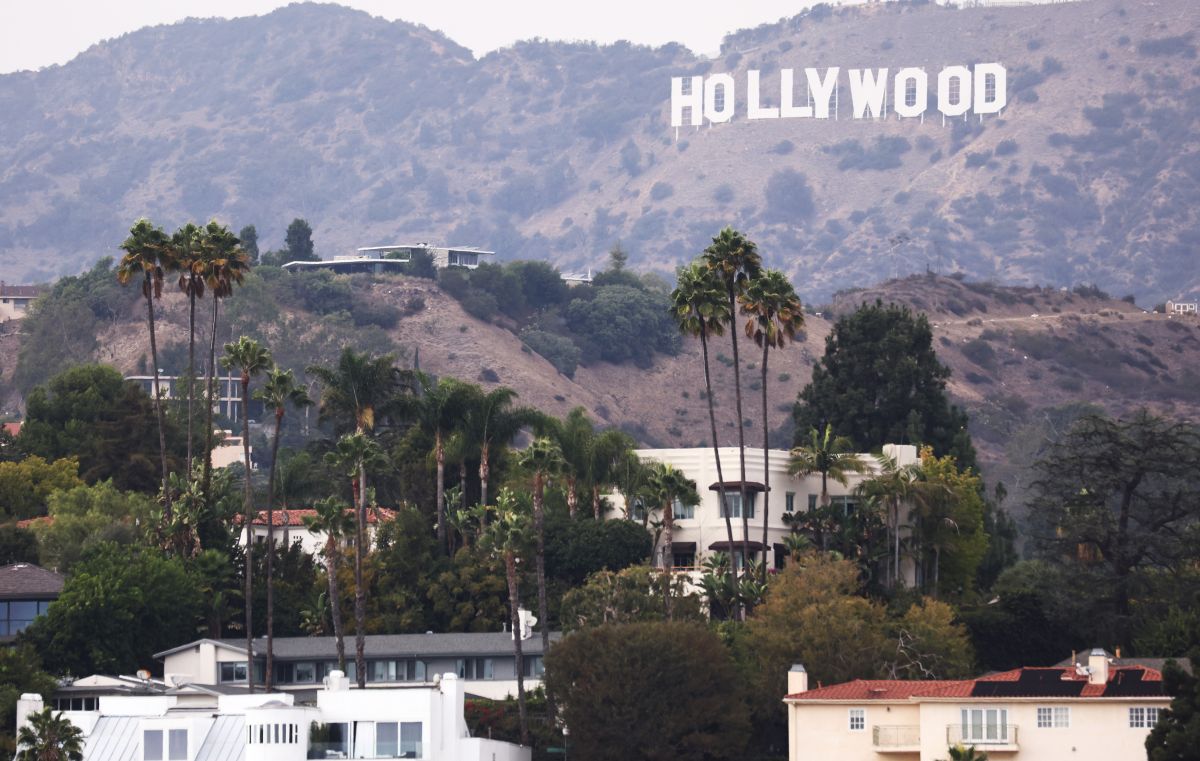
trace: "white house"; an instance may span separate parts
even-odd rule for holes
[[[29,306],[43,290],[40,286],[28,285],[9,285],[0,280],[0,322],[19,319],[23,318]]]
[[[1200,304],[1196,302],[1167,301],[1165,306],[1166,314],[1173,314],[1182,315],[1193,314],[1197,314],[1200,308]]]
[[[429,682],[362,691],[349,689],[345,675],[332,671],[308,703],[300,704],[291,693],[229,694],[188,685],[167,689],[158,694],[103,695],[90,709],[64,713],[85,735],[83,761],[305,761],[309,759],[425,759],[429,761],[530,761],[530,749],[510,743],[471,737],[466,724],[464,682],[453,673],[439,674]],[[31,712],[42,709],[42,700],[37,694],[25,694],[17,704],[17,724],[20,728]]]
[[[450,267],[477,268],[484,257],[495,256],[494,252],[470,246],[457,246],[439,247],[424,243],[362,247],[358,248],[354,255],[336,255],[332,260],[304,261],[292,261],[281,266],[288,271],[300,271],[318,269],[325,269],[341,274],[366,273],[370,274],[401,273],[416,251],[429,252],[435,267],[442,269]]]
[[[305,521],[316,516],[316,510],[309,508],[299,509],[277,509],[272,511],[272,521],[274,525],[274,542],[285,547],[298,543],[307,554],[316,555],[324,548],[328,537],[324,531],[310,532]],[[367,511],[367,524],[366,531],[369,544],[373,544],[380,525],[395,518],[395,510],[378,507],[369,507]],[[266,543],[268,536],[267,510],[260,510],[252,523],[250,534],[254,543]],[[244,547],[247,542],[247,532],[243,527],[238,542]],[[347,508],[346,512],[352,516],[352,509]]]
[[[1019,761],[1058,761],[1069,758],[1121,761],[1146,758],[1145,738],[1171,700],[1164,692],[1161,669],[1138,663],[1126,663],[1097,648],[1082,662],[1045,668],[1021,668],[968,680],[860,680],[810,689],[805,668],[796,664],[788,674],[788,694],[784,699],[788,711],[789,761],[875,761],[884,757],[904,761],[939,761],[948,757],[948,749],[956,745],[973,746],[993,759]]]
[[[783,541],[791,530],[784,516],[817,508],[821,492],[821,475],[800,477],[788,474],[789,453],[785,450],[768,450],[769,492],[764,491],[764,458],[762,449],[746,448],[747,519],[749,526],[748,554],[752,560],[766,560],[771,568],[782,568],[786,554]],[[675,521],[671,566],[679,571],[695,571],[710,552],[730,552],[729,539],[718,491],[721,482],[712,448],[685,448],[681,449],[641,449],[635,451],[644,462],[661,462],[673,465],[696,483],[701,503],[694,507],[676,505],[673,510]],[[733,554],[739,561],[742,553],[740,462],[737,447],[721,447],[719,451],[723,481],[734,530]],[[846,487],[831,479],[827,483],[831,504],[849,510],[856,509],[858,502],[855,492],[857,485],[877,472],[878,462],[871,454],[861,456],[870,471],[861,475],[852,474]],[[916,462],[918,455],[915,445],[889,445],[882,449],[901,466]],[[624,498],[619,495],[612,501],[618,506],[617,514],[609,516],[641,518],[641,504],[627,506]],[[667,563],[659,546],[655,563],[661,567]],[[765,547],[762,541],[764,512],[766,516],[768,540]]]
[[[369,635],[365,638],[368,688],[427,683],[437,674],[450,673],[458,675],[471,695],[498,700],[517,693],[516,666],[511,632],[478,632],[468,633]],[[245,686],[247,673],[245,640],[200,639],[157,654],[167,683],[206,685],[224,688]],[[274,686],[281,691],[306,695],[319,688],[326,676],[337,670],[335,638],[331,637],[275,637],[274,642]],[[526,690],[540,686],[543,670],[541,639],[526,628],[522,642]],[[254,640],[255,683],[262,684],[265,665],[265,638]],[[355,682],[354,637],[345,638],[347,653],[346,672]],[[552,632],[551,639],[556,641],[561,635]]]

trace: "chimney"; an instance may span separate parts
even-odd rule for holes
[[[793,694],[802,693],[808,691],[808,676],[805,667],[801,664],[797,663],[792,665],[788,672],[787,681],[787,694]]]
[[[44,706],[41,695],[34,693],[26,693],[20,695],[16,708],[16,721],[15,730],[18,734],[20,729],[27,724],[28,716],[34,713],[40,712]]]
[[[1109,666],[1107,653],[1102,648],[1095,648],[1089,654],[1088,661],[1089,683],[1103,685],[1107,683],[1109,672]]]
[[[334,692],[340,692],[349,690],[349,680],[343,671],[337,670],[332,670],[324,679],[324,686],[327,691]]]

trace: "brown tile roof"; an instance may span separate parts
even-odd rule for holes
[[[54,521],[53,516],[42,516],[20,520],[16,522],[16,527],[23,529],[30,529],[39,525],[52,525]]]
[[[316,509],[273,510],[272,521],[275,527],[292,527],[305,528],[305,517],[311,518],[316,516]],[[367,508],[367,524],[376,524],[394,519],[396,514],[395,510],[384,508]],[[255,526],[267,526],[267,511],[261,510],[253,522]],[[347,513],[352,513],[352,509],[347,508]]]
[[[15,563],[0,567],[0,599],[45,599],[50,597],[57,598],[63,586],[64,577],[54,572],[29,563]]]
[[[43,290],[41,286],[27,285],[11,285],[0,283],[0,297],[33,298],[37,297]]]
[[[882,700],[886,701],[907,700],[914,698],[961,698],[1048,697],[1072,698],[1087,697],[1150,697],[1163,695],[1161,671],[1138,665],[1110,666],[1108,682],[1102,685],[1089,683],[1087,674],[1078,672],[1075,668],[1051,667],[1030,667],[1001,672],[970,680],[857,680],[787,695],[785,700],[804,701],[840,700],[855,701]]]

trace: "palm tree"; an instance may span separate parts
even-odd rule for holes
[[[766,581],[767,564],[765,560],[765,549],[768,545],[768,530],[770,487],[768,401],[768,368],[769,350],[773,348],[782,349],[786,342],[793,342],[804,326],[802,305],[791,284],[783,273],[777,270],[767,270],[759,277],[751,281],[742,299],[742,313],[748,316],[744,331],[762,350],[761,369],[762,417],[764,476],[762,527],[764,554],[762,566],[762,581]]]
[[[20,728],[17,738],[17,750],[14,761],[82,761],[84,740],[82,732],[60,713],[55,714],[49,706],[42,710],[28,715],[26,724]]]
[[[530,539],[530,528],[529,517],[519,510],[517,497],[510,491],[503,488],[498,496],[496,516],[481,540],[487,551],[504,561],[510,608],[510,622],[512,626],[521,744],[528,745],[528,735],[520,613],[520,599],[517,569],[521,556],[526,553]],[[548,628],[543,623],[543,631]]]
[[[377,443],[362,432],[342,436],[338,441],[334,450],[326,455],[326,461],[353,478],[355,501],[355,566],[356,680],[360,688],[365,688],[366,671],[365,652],[365,592],[363,576],[363,562],[367,537],[366,532],[367,468],[384,464],[385,458]]]
[[[447,540],[445,500],[445,477],[446,441],[449,434],[462,424],[470,404],[472,386],[452,378],[444,378],[434,383],[427,375],[420,378],[422,390],[420,401],[413,406],[419,426],[434,437],[433,455],[436,465],[436,486],[437,536],[440,546],[447,547]]]
[[[267,373],[266,383],[255,394],[255,398],[261,400],[267,408],[274,409],[275,427],[272,439],[271,462],[269,471],[267,505],[267,628],[266,672],[266,688],[269,692],[272,686],[273,664],[273,593],[274,589],[273,568],[273,557],[275,552],[273,510],[275,495],[275,477],[282,423],[288,404],[300,408],[312,404],[304,387],[296,384],[293,372],[274,366]]]
[[[687,506],[696,506],[700,501],[695,482],[675,467],[666,463],[653,463],[650,467],[650,474],[647,481],[647,494],[661,507],[663,519],[663,543],[662,564],[663,572],[669,579],[673,572],[673,553],[674,507],[676,503]],[[663,585],[666,614],[668,619],[673,618],[672,601],[669,582]]]
[[[988,755],[986,752],[978,751],[974,745],[965,747],[961,744],[949,747],[949,761],[987,761]]]
[[[355,523],[346,507],[337,498],[330,498],[314,504],[315,515],[305,517],[304,522],[309,532],[315,534],[324,534],[326,538],[322,553],[325,557],[330,611],[335,639],[338,662],[338,668],[345,674],[346,668],[344,633],[341,612],[341,600],[338,581],[338,572],[341,561],[341,540],[352,531]]]
[[[544,653],[549,652],[549,628],[548,605],[546,595],[545,570],[544,493],[545,486],[549,477],[563,469],[562,453],[557,444],[549,438],[542,437],[537,439],[521,452],[519,463],[532,477],[533,526],[536,539],[536,571],[537,575],[539,616]]]
[[[242,335],[237,342],[225,344],[224,349],[225,355],[221,360],[222,367],[229,370],[237,368],[240,372],[243,433],[242,440],[244,460],[244,524],[246,535],[245,566],[245,623],[249,664],[247,669],[248,691],[253,692],[252,646],[253,642],[252,611],[252,586],[253,522],[257,515],[253,503],[253,491],[251,478],[250,435],[248,412],[251,379],[271,366],[270,354],[267,349],[252,339]],[[265,676],[268,686],[272,676],[268,670]]]
[[[924,504],[931,492],[930,485],[924,481],[923,470],[919,462],[901,466],[893,456],[882,453],[875,455],[879,471],[877,475],[862,482],[858,488],[860,494],[883,505],[888,512],[888,527],[891,535],[892,557],[889,570],[890,586],[894,587],[899,583],[901,550],[900,531],[900,510],[902,504]]]
[[[708,407],[713,451],[718,480],[718,493],[726,526],[728,543],[731,553],[734,545],[731,517],[726,505],[725,483],[720,456],[708,348],[708,336],[722,336],[725,324],[731,319],[731,313],[722,293],[721,284],[701,258],[678,271],[677,286],[671,295],[673,315],[683,334],[698,336],[701,342],[706,396]],[[728,570],[732,578],[734,571],[731,563]]]
[[[187,413],[187,473],[192,474],[193,455],[195,376],[195,320],[197,300],[202,299],[205,291],[205,271],[207,267],[201,244],[201,228],[190,222],[172,234],[170,243],[179,271],[178,287],[189,299],[189,317]]]
[[[140,219],[131,227],[129,236],[120,246],[126,253],[121,259],[117,271],[118,282],[124,285],[140,275],[142,295],[146,300],[154,382],[153,391],[159,438],[162,487],[165,503],[165,517],[170,518],[171,498],[167,481],[168,472],[164,415],[162,407],[162,389],[160,385],[154,310],[154,300],[161,297],[165,273],[175,266],[168,237],[147,219]]]
[[[200,255],[203,265],[205,286],[213,301],[209,354],[206,371],[206,450],[203,480],[203,489],[206,499],[210,498],[212,466],[211,453],[214,445],[213,410],[216,394],[214,386],[217,361],[216,351],[220,301],[232,295],[234,286],[242,283],[250,268],[249,257],[240,247],[240,242],[229,229],[211,220],[200,233]]]
[[[498,387],[485,393],[472,397],[466,417],[466,428],[469,438],[475,442],[474,446],[479,458],[480,504],[487,505],[491,462],[498,449],[507,446],[522,428],[533,423],[540,413],[525,407],[515,408],[511,405],[518,395],[516,391],[506,387]]]
[[[736,311],[738,298],[745,292],[751,281],[759,276],[762,270],[761,259],[754,244],[729,226],[716,235],[703,255],[705,263],[724,287],[728,309],[726,319],[732,323]],[[735,404],[739,446],[741,511],[743,534],[743,554],[746,558],[749,542],[745,455],[745,441],[740,380],[740,360],[737,330],[731,330],[735,395]]]
[[[335,433],[339,435],[351,432],[372,433],[379,422],[400,409],[401,394],[408,388],[406,373],[395,366],[395,358],[392,354],[373,357],[369,354],[356,352],[350,347],[345,346],[334,369],[311,365],[306,372],[314,376],[320,385],[319,420],[333,422]]]
[[[566,500],[570,517],[574,519],[577,515],[579,480],[587,477],[589,469],[589,455],[596,439],[594,427],[584,407],[576,407],[571,410],[563,421],[555,421],[550,427],[550,433],[558,444],[563,456],[566,491]]]
[[[601,492],[603,488],[615,485],[617,470],[620,463],[625,456],[632,453],[635,443],[629,435],[617,429],[609,429],[593,437],[588,453],[587,477],[590,484],[593,516],[598,522],[601,518]]]
[[[853,449],[853,444],[848,437],[834,436],[832,426],[827,424],[823,434],[813,427],[809,432],[809,444],[793,448],[790,453],[788,473],[802,477],[819,473],[821,477],[820,503],[823,508],[829,505],[828,480],[831,478],[843,486],[848,486],[850,474],[861,474],[867,470],[868,464]]]

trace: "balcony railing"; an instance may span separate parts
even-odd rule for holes
[[[950,746],[961,745],[978,747],[989,752],[1014,751],[1018,750],[1018,727],[1012,724],[1002,725],[995,724],[987,725],[969,725],[965,726],[960,723],[947,725],[947,740]]]
[[[873,726],[873,744],[877,751],[884,752],[918,749],[920,745],[920,727],[915,725],[907,726],[897,725],[893,726]]]

